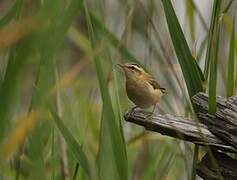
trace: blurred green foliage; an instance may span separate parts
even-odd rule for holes
[[[10,1],[2,0],[0,4],[0,144],[0,179],[109,179],[191,179],[192,165],[192,160],[201,157],[205,148],[193,155],[193,145],[185,142],[146,131],[142,128],[123,121],[123,116],[126,111],[133,106],[126,97],[124,78],[121,71],[115,65],[120,62],[135,62],[140,64],[158,80],[170,92],[159,102],[159,111],[184,116],[195,117],[190,98],[201,90],[209,93],[209,108],[211,113],[215,113],[215,102],[217,95],[230,96],[236,93],[235,53],[236,49],[235,22],[235,11],[236,3],[232,0],[227,1],[215,0],[207,2],[195,0],[183,0],[181,4],[175,1],[166,0],[158,1],[130,1],[122,0],[114,1],[106,0],[102,1],[80,0],[20,0]]]

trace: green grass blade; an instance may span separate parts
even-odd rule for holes
[[[198,64],[197,60],[194,60],[195,64],[196,67],[199,73],[200,77],[202,81],[202,82],[206,81],[206,80],[202,71],[199,65]]]
[[[196,57],[196,61],[199,62],[200,62],[201,58],[204,54],[204,52],[206,48],[204,47],[206,47],[207,39],[207,34],[204,39],[202,41],[200,45],[200,47],[197,53]],[[203,77],[205,78],[204,75]]]
[[[100,129],[100,130],[99,151],[97,155],[97,165],[99,169],[99,173],[101,178],[104,180],[110,180],[111,177],[115,177],[115,179],[118,179],[118,174],[116,171],[115,164],[116,166],[113,156],[113,150],[112,145],[110,139],[110,128],[107,122],[107,120],[102,114]],[[108,163],[107,159],[111,159]]]
[[[216,7],[215,11],[216,11],[215,15],[216,21],[215,19],[216,24],[215,25],[212,33],[213,35],[213,39],[211,42],[212,45],[211,46],[212,50],[210,52],[210,70],[209,85],[208,94],[209,94],[208,98],[209,108],[209,113],[214,114],[216,111],[216,93],[217,75],[218,56],[219,46],[219,42],[220,30],[221,26],[222,18],[220,20],[219,17],[218,19],[221,6],[221,1],[216,0]],[[219,18],[220,21],[218,21]]]
[[[179,23],[171,3],[170,0],[162,0],[163,5],[169,30],[170,34],[177,57],[182,70],[183,74],[188,90],[190,97],[203,90],[202,89],[202,82],[200,74],[201,73],[198,69],[194,59],[192,56]]]
[[[33,94],[30,108],[34,109],[41,107],[45,108],[46,102],[53,100],[52,97],[46,99],[52,87],[54,86],[55,82],[54,68],[55,64],[55,57],[60,48],[63,43],[66,36],[66,33],[72,23],[74,19],[78,14],[81,7],[81,2],[77,0],[71,0],[66,8],[62,12],[62,0],[54,0],[52,1],[47,1],[44,5],[40,12],[41,16],[46,19],[47,17],[48,24],[47,29],[35,35],[39,35],[35,38],[34,42],[37,47],[37,56],[40,60],[38,67],[35,83],[36,84],[34,93]],[[33,165],[32,170],[33,172],[37,172],[37,166],[39,165],[44,167],[45,166],[44,162],[45,158],[42,153],[39,153],[44,150],[44,147],[36,149],[37,154],[41,155],[41,160],[33,161]],[[39,137],[44,134],[44,131],[40,131],[33,137],[33,142]],[[33,149],[37,146],[33,143],[28,148]],[[32,175],[32,179],[36,179],[34,173]],[[46,174],[46,171],[43,172]]]
[[[233,95],[234,91],[235,72],[234,68],[235,66],[235,17],[233,20],[232,32],[230,40],[229,51],[228,69],[227,72],[227,97],[229,97]]]
[[[49,34],[48,39],[49,43],[48,43],[50,47],[49,50],[45,48],[46,50],[52,54],[53,54],[59,49],[65,38],[66,33],[68,30],[74,19],[78,14],[80,10],[82,7],[83,0],[72,0],[67,9],[66,9],[64,14],[63,17],[59,18],[58,18],[58,14],[56,14],[57,17],[52,17],[52,20],[54,20],[54,18],[56,18],[56,22],[52,22],[51,34]]]
[[[203,91],[202,80],[204,80],[205,79],[196,61],[193,57],[186,41],[177,17],[170,1],[171,0],[162,0],[162,2],[164,9],[168,26],[170,34],[176,54],[185,80],[188,91],[190,98],[197,93],[201,91]],[[196,156],[194,153],[194,157]],[[193,167],[193,169],[195,168],[197,167]]]
[[[235,0],[230,0],[229,2],[224,9],[222,13],[227,13],[231,6],[234,1]]]
[[[139,63],[138,59],[131,53],[128,50],[115,35],[111,33],[99,19],[91,12],[89,12],[89,16],[90,14],[92,25],[93,23],[95,28],[96,27],[99,31],[104,33],[104,34],[114,47],[118,49],[118,50],[121,54],[126,60],[127,61],[132,61],[136,63]]]
[[[195,145],[194,149],[193,164],[192,166],[195,167],[197,167],[198,157],[199,150],[199,146]],[[192,170],[191,179],[194,180],[196,179],[196,168],[193,168]]]
[[[208,98],[209,106],[209,113],[214,114],[216,111],[216,91],[217,75],[217,66],[218,62],[217,64],[218,59],[217,54],[218,56],[218,52],[215,49],[214,56],[211,61],[210,73],[209,86],[209,90],[208,94],[209,94]],[[219,42],[219,38],[218,36],[217,42]]]
[[[108,90],[108,88],[106,84],[106,79],[103,73],[103,71],[101,63],[100,64],[101,59],[97,58],[95,58],[96,72],[97,70],[98,75],[101,93],[103,101],[103,106],[104,118],[108,126],[110,141],[112,145],[113,155],[115,162],[118,174],[119,174],[119,179],[127,179],[127,162],[125,146],[121,132],[115,118],[114,110],[112,109],[112,105]]]
[[[88,176],[92,180],[92,178],[93,180],[89,164],[89,161],[85,153],[83,152],[82,147],[75,139],[70,132],[63,123],[59,116],[57,114],[51,107],[50,110],[50,111],[54,121],[56,125],[60,131],[64,138],[69,148],[69,149],[73,154],[75,158],[76,158],[80,165],[84,170]]]
[[[32,163],[31,162],[30,167],[31,171],[29,173],[29,180],[42,179],[48,179],[45,177],[47,177],[45,161],[45,146],[47,146],[47,144],[44,140],[50,136],[51,131],[51,127],[48,122],[45,121],[41,119],[41,123],[38,123],[34,130],[31,134],[29,134],[26,145],[28,147],[26,148],[29,152],[29,156],[28,156]]]
[[[192,37],[192,42],[194,42],[195,38],[195,28],[196,30],[195,21],[195,7],[193,1],[194,0],[186,0],[186,13],[188,16],[188,23],[189,21],[188,25],[189,24],[191,39]]]
[[[32,105],[35,101],[37,104],[41,104],[39,102],[43,100],[54,84],[54,72],[53,70],[54,64],[53,60],[55,55],[59,50],[65,39],[67,31],[78,13],[82,6],[82,1],[74,0],[72,0],[67,8],[64,13],[59,19],[58,14],[59,12],[60,14],[60,8],[56,9],[50,9],[50,6],[53,2],[54,6],[60,7],[61,3],[61,1],[52,2],[46,2],[48,7],[45,7],[46,11],[45,14],[49,16],[50,18],[50,26],[47,32],[44,33],[38,42],[39,42],[40,50],[40,67],[38,80],[37,85],[37,90],[38,90],[34,95]],[[49,81],[44,81],[47,79]],[[47,13],[51,13],[50,15]]]
[[[0,111],[0,142],[5,134],[7,127],[9,127],[10,123],[9,118],[11,117],[10,114],[11,108],[15,107],[12,105],[14,100],[15,100],[16,90],[19,90],[18,86],[17,88],[17,83],[20,78],[21,73],[24,71],[25,63],[27,59],[31,56],[29,52],[29,51],[33,51],[35,49],[31,46],[32,40],[33,39],[25,39],[25,40],[19,43],[15,46],[11,48],[8,62],[5,75],[3,81],[1,82],[0,89],[0,97],[2,104],[1,102]]]
[[[3,16],[0,20],[0,27],[2,27],[7,24],[14,18],[15,18],[15,17],[20,9],[22,4],[22,0],[16,0],[14,4],[10,9],[5,15],[6,16]]]
[[[220,0],[215,0],[213,6],[212,14],[211,23],[208,35],[209,37],[206,55],[205,62],[204,71],[204,75],[205,79],[208,79],[209,72],[211,60],[212,58],[212,49],[213,49],[212,45],[213,45],[212,43],[214,39],[214,32],[213,34],[216,25],[217,23],[218,16],[220,11]]]
[[[73,174],[73,178],[71,179],[76,180],[77,178],[77,176],[79,168],[79,163],[76,163],[75,169]]]
[[[94,24],[94,27],[106,37],[106,39],[108,39],[112,46],[118,50],[123,58],[122,61],[129,62],[129,61],[134,62],[140,64],[142,63],[136,58],[134,54],[132,54],[122,42],[112,33],[109,30],[92,12],[88,10],[89,16],[90,14],[92,24]],[[148,71],[146,68],[147,67],[142,67],[145,69]]]
[[[128,167],[127,162],[126,149],[126,145],[124,144],[123,135],[120,133],[122,132],[119,128],[119,126],[116,121],[116,116],[113,109],[111,99],[104,72],[101,58],[97,55],[94,55],[94,62],[96,69],[101,94],[103,103],[103,117],[106,122],[108,126],[110,141],[112,146],[113,156],[119,178],[124,180],[128,179],[128,173],[127,169]],[[86,17],[87,15],[88,28],[90,35],[91,42],[92,46],[92,48],[95,48],[96,40],[97,42],[96,35],[94,32],[94,26],[96,26],[93,22],[89,13],[86,6],[85,5]]]

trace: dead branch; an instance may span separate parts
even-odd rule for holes
[[[170,114],[162,115],[157,115],[150,117],[150,113],[140,109],[128,112],[125,116],[125,120],[145,127],[148,130],[154,131],[162,134],[191,142],[201,145],[207,145],[213,148],[237,153],[237,149],[229,145],[218,138],[209,131],[206,125],[196,122],[191,119],[178,116],[168,115]]]
[[[218,152],[214,151],[215,152],[212,152],[213,157],[213,158],[207,154],[203,157],[200,163],[198,164],[197,169],[197,174],[204,179],[213,180],[217,180],[221,179],[220,176],[221,175],[223,180],[224,179],[233,180],[237,179],[237,161],[229,156],[223,153]],[[214,159],[214,163],[213,160],[213,159],[214,158]]]

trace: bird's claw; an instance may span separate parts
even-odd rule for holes
[[[145,121],[150,121],[153,114],[154,113],[150,113],[150,114],[146,116]]]
[[[133,113],[137,108],[137,106],[133,107],[130,111],[129,110],[128,117],[132,115]]]

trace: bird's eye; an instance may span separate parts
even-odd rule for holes
[[[131,66],[130,69],[135,72],[138,72],[138,69],[135,67]]]

